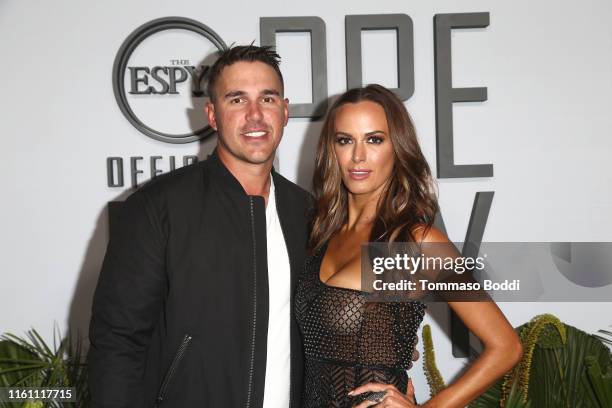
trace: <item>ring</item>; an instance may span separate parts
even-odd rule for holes
[[[386,389],[382,391],[374,392],[367,396],[366,399],[367,400],[375,402],[380,402],[382,399],[387,393]]]

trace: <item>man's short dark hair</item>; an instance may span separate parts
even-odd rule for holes
[[[241,46],[230,46],[230,48],[220,53],[219,57],[210,69],[208,76],[207,91],[211,101],[214,102],[216,97],[215,92],[215,85],[224,68],[225,68],[237,62],[261,62],[273,68],[277,74],[281,83],[282,91],[284,90],[284,83],[282,74],[279,68],[280,61],[280,57],[276,52],[272,46],[257,46],[252,44]]]

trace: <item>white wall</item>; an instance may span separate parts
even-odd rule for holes
[[[456,1],[407,2],[403,0],[278,2],[129,1],[85,2],[75,0],[47,1],[12,1],[0,1],[0,36],[2,92],[0,96],[0,126],[2,137],[0,221],[1,274],[0,331],[21,334],[32,326],[50,338],[54,321],[64,331],[69,320],[86,329],[90,305],[107,238],[106,202],[126,197],[128,189],[106,188],[106,156],[164,156],[163,168],[169,155],[203,154],[212,149],[214,139],[201,144],[171,145],[143,136],[122,116],[114,99],[110,74],[117,49],[132,29],[154,18],[175,15],[193,18],[213,28],[229,44],[259,41],[259,16],[318,15],[326,22],[329,94],[345,91],[344,15],[351,14],[407,13],[414,22],[415,94],[406,104],[415,121],[425,155],[435,169],[435,135],[433,17],[436,13],[490,12],[490,27],[483,29],[453,31],[453,86],[487,86],[489,101],[454,105],[455,154],[457,163],[494,163],[494,178],[439,180],[440,202],[451,239],[462,241],[476,191],[496,191],[484,239],[488,241],[612,241],[612,179],[609,162],[612,151],[610,99],[612,92],[612,28],[607,22],[612,6],[608,1]],[[551,312],[566,322],[590,332],[611,324],[609,303],[510,303],[499,305],[515,327],[541,312]],[[279,151],[280,172],[307,187],[315,139],[322,123],[291,118]],[[306,50],[303,34],[284,34],[278,38],[289,99],[303,100],[309,97],[304,79],[310,73],[303,63]],[[364,36],[365,81],[394,85],[391,34],[382,32]],[[465,361],[451,358],[450,343],[435,321],[433,334],[442,373],[449,380]],[[418,398],[427,396],[427,389],[419,364],[414,368]]]

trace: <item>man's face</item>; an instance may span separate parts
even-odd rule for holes
[[[215,102],[207,104],[206,109],[210,125],[218,132],[219,142],[218,146],[219,152],[226,160],[238,161],[253,164],[272,164],[275,152],[282,138],[283,130],[288,120],[288,100],[283,98],[282,85],[278,76],[273,68],[262,62],[246,62],[240,61],[224,68],[215,85]]]

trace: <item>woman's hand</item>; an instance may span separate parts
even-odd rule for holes
[[[367,392],[373,392],[367,399],[355,407],[357,408],[364,408],[374,406],[378,408],[386,407],[393,408],[409,408],[420,407],[415,403],[414,393],[414,389],[411,378],[408,381],[406,394],[401,393],[395,386],[381,383],[370,383],[357,387],[348,394],[351,396],[355,396]]]

